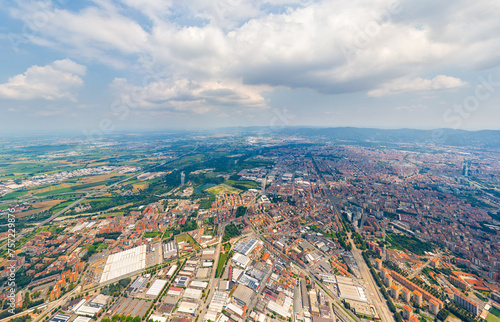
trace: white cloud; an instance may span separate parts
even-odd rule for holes
[[[414,72],[423,66],[434,63],[453,53],[453,45],[430,39],[428,30],[394,22],[398,14],[393,14],[386,22],[376,18],[388,13],[391,1],[383,0],[375,2],[362,0],[348,4],[338,1],[324,1],[288,9],[279,14],[261,14],[226,32],[215,24],[186,27],[164,24],[153,26],[150,40],[152,61],[166,66],[183,77],[195,78],[204,77],[216,77],[241,78],[248,84],[293,88],[309,88],[319,92],[332,94],[357,91],[370,90],[382,82],[386,82]],[[376,32],[365,34],[373,24],[378,28]],[[359,44],[358,37],[366,37],[364,45]],[[346,57],[344,51],[347,47],[353,55]]]
[[[148,34],[139,23],[120,13],[120,9],[108,1],[94,2],[99,6],[90,6],[78,12],[58,8],[45,1],[19,1],[19,7],[10,10],[12,16],[24,22],[25,26],[20,37],[27,37],[31,42],[43,46],[47,46],[76,56],[94,60],[118,68],[123,68],[127,67],[123,56],[134,54],[135,55],[148,52],[147,45]]]
[[[372,97],[379,97],[391,94],[396,94],[408,92],[431,91],[456,88],[464,86],[467,83],[458,78],[444,75],[438,75],[431,79],[417,78],[409,80],[410,79],[398,79],[384,84],[377,89],[368,92],[368,95]]]
[[[312,0],[255,0],[251,1],[243,0],[198,0],[184,1],[162,0],[120,0],[126,5],[139,11],[156,24],[168,24],[168,21],[174,20],[182,25],[198,25],[207,23],[223,30],[231,30],[241,25],[251,19],[264,16],[275,10],[286,11],[288,6],[301,7],[310,4]]]
[[[146,94],[139,102],[142,107],[182,110],[206,111],[229,106],[250,106],[267,107],[264,93],[277,89],[297,89],[306,88],[321,94],[335,94],[362,92],[374,97],[407,92],[432,91],[461,87],[466,83],[458,78],[439,74],[466,71],[483,66],[494,66],[500,64],[500,58],[490,53],[500,52],[500,21],[497,14],[500,10],[500,2],[494,1],[474,2],[459,0],[453,3],[426,0],[415,2],[401,0],[399,8],[393,8],[394,0],[356,0],[347,2],[340,0],[258,0],[254,1],[232,0],[195,0],[191,1],[155,0],[97,1],[80,9],[58,8],[48,5],[32,5],[43,1],[33,1],[10,10],[11,15],[21,21],[30,21],[37,11],[47,12],[48,18],[29,38],[32,43],[68,53],[73,57],[84,58],[88,61],[101,63],[124,70],[127,78],[122,89],[132,87]],[[133,87],[149,64],[169,75],[142,87]],[[429,80],[421,75],[439,75]]]
[[[266,109],[268,108],[266,100],[261,93],[271,89],[264,86],[253,86],[245,85],[240,82],[232,80],[222,81],[203,81],[199,82],[186,79],[179,79],[174,81],[164,80],[158,80],[150,83],[143,87],[129,84],[126,79],[120,78],[115,78],[111,87],[119,101],[126,102],[131,102],[131,105],[139,109],[145,110],[168,109],[180,112],[192,112],[200,114],[215,110],[234,109],[243,109],[251,111]]]
[[[86,74],[86,67],[76,63],[69,59],[63,59],[44,66],[39,66],[35,65],[30,67],[23,73],[10,78],[7,83],[0,84],[0,98],[8,99],[25,100],[40,98],[48,100],[63,99],[75,100],[75,90],[83,85],[83,81],[81,77]]]

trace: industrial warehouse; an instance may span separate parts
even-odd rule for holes
[[[117,279],[123,276],[140,270],[145,268],[146,264],[146,245],[142,245],[137,247],[110,255],[107,260],[104,270],[101,276],[100,283],[104,283],[111,280]]]

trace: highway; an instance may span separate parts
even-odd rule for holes
[[[59,216],[75,206],[79,204],[85,200],[116,186],[122,183],[133,179],[146,172],[153,170],[153,169],[179,159],[193,152],[183,155],[166,161],[158,165],[153,166],[147,169],[127,178],[105,187],[91,193],[88,193],[83,197],[77,200],[58,212],[46,219],[37,224],[37,228],[42,226],[50,222]],[[48,306],[43,310],[49,312],[53,308],[65,303],[65,301],[75,295],[82,286],[76,286],[75,289],[56,300],[51,302],[46,302],[38,307]],[[16,234],[15,242],[17,241],[34,230],[36,227],[27,229],[22,232]],[[0,320],[0,322],[4,322],[8,321],[13,318],[25,315],[29,312],[32,312],[35,308],[8,317],[4,319]],[[0,250],[4,249],[8,243],[3,244],[5,245],[0,246]],[[134,275],[141,274],[142,270],[141,272],[134,273]],[[98,286],[100,287],[104,286],[104,284]],[[39,319],[38,317],[35,321]]]
[[[42,311],[46,312],[50,312],[52,309],[64,304],[66,300],[67,300],[74,296],[79,292],[80,286],[77,286],[77,287],[70,292],[69,292],[65,294],[60,298],[54,301],[48,303],[44,303],[38,306],[26,311],[21,312],[0,320],[0,322],[7,322],[14,318],[23,316],[33,311],[35,310],[33,309],[40,308],[46,306],[46,308]],[[36,319],[32,321],[34,322],[40,319],[40,318],[45,315],[40,315],[40,316],[36,318]]]
[[[86,195],[79,199],[74,202],[55,214],[37,224],[37,227],[40,227],[53,220],[70,209],[86,200],[86,199],[94,197],[96,194],[104,192],[111,188],[112,188],[122,183],[136,178],[143,173],[148,172],[156,168],[177,160],[181,158],[186,156],[191,153],[190,153],[168,160],[158,165],[153,166],[134,175],[117,182],[108,186],[102,188],[98,190],[91,193],[87,193]],[[32,231],[34,228],[32,229],[27,229],[20,233],[16,233],[16,237],[13,241],[17,241]],[[0,250],[4,249],[8,243],[6,243],[0,246]]]

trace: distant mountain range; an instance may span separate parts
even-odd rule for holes
[[[264,127],[243,127],[241,128],[229,128],[221,129],[230,132],[249,133],[274,133],[284,135],[294,135],[302,137],[321,138],[329,140],[338,141],[386,143],[416,143],[457,146],[471,146],[483,148],[500,148],[500,130],[489,130],[471,131],[448,129],[422,130],[412,129],[379,129],[367,128],[345,127],[319,128],[321,127],[285,127],[278,130],[269,131]]]

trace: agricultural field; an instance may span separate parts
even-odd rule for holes
[[[57,199],[55,200],[48,200],[32,204],[31,206],[33,209],[17,214],[17,218],[21,218],[27,216],[40,213],[41,212],[48,210],[57,205],[63,202],[65,202],[65,200],[61,199]]]
[[[57,162],[35,161],[20,160],[18,161],[9,161],[5,163],[0,163],[0,180],[7,180],[20,178],[20,177],[32,174],[33,175],[45,174],[54,172],[71,170],[77,168],[78,164]]]
[[[37,196],[44,195],[48,192],[54,193],[58,193],[58,191],[67,190],[62,192],[78,191],[92,189],[98,189],[103,187],[107,184],[115,181],[125,176],[121,174],[113,173],[104,175],[88,176],[80,178],[75,182],[75,180],[67,180],[67,181],[55,186],[51,186],[43,189],[39,189],[33,192]],[[60,189],[55,189],[52,187],[57,187]]]
[[[32,190],[23,190],[10,193],[0,198],[0,200],[12,200],[22,196],[32,196],[41,197],[64,193],[77,192],[85,192],[91,190],[96,190],[104,188],[107,185],[127,177],[125,175],[114,173],[104,175],[88,176],[77,179],[72,179],[56,184],[40,188],[36,188]]]
[[[48,192],[52,192],[56,191],[57,194],[57,190],[58,191],[64,190],[71,191],[71,189],[67,189],[75,185],[74,183],[73,183],[66,182],[54,185],[30,191],[30,194],[36,194],[34,195],[41,194]]]

